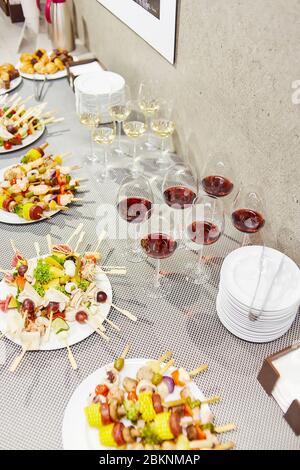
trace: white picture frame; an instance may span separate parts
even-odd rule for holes
[[[155,4],[159,6],[159,15],[156,11],[156,15],[150,12],[136,0],[96,0],[102,5],[133,30],[155,49],[173,65],[175,62],[176,33],[177,0],[155,0]],[[149,1],[151,6],[151,0],[143,0],[147,3]]]

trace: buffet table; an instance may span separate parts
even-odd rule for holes
[[[228,224],[225,235],[221,239],[209,264],[212,276],[212,280],[208,287],[197,287],[185,281],[184,262],[193,260],[195,254],[181,249],[169,260],[163,262],[162,267],[173,283],[173,292],[167,299],[152,301],[143,295],[141,287],[153,274],[153,266],[150,261],[138,264],[127,264],[128,273],[125,277],[110,277],[116,302],[119,306],[129,309],[139,317],[135,324],[114,311],[110,318],[121,326],[121,333],[110,330],[111,342],[105,343],[96,333],[72,348],[78,364],[78,371],[71,370],[65,350],[49,352],[30,352],[15,374],[8,372],[8,365],[21,349],[6,339],[0,343],[0,377],[1,389],[0,412],[0,449],[58,449],[62,448],[61,429],[64,411],[70,397],[81,381],[98,368],[114,360],[128,342],[133,345],[128,357],[156,357],[168,350],[172,350],[179,364],[189,369],[207,361],[209,365],[209,371],[196,378],[196,382],[207,396],[220,395],[223,401],[212,406],[217,423],[236,422],[237,430],[225,438],[236,442],[237,449],[300,449],[300,441],[288,426],[279,407],[272,398],[267,396],[256,379],[265,357],[289,345],[300,338],[300,321],[299,316],[290,331],[282,338],[270,344],[252,344],[237,339],[224,328],[217,317],[215,303],[219,281],[219,273],[223,258],[241,244],[237,232]],[[30,257],[34,255],[33,241],[38,241],[43,250],[47,248],[46,235],[50,233],[54,241],[64,242],[80,222],[84,222],[86,234],[86,249],[97,241],[96,227],[101,218],[100,203],[114,203],[118,187],[117,183],[97,183],[95,177],[95,166],[91,164],[82,167],[80,176],[88,178],[88,190],[83,204],[72,205],[69,211],[61,213],[48,221],[26,226],[0,225],[2,245],[1,252],[1,265],[8,268],[11,258],[9,239],[14,238],[17,246]],[[50,153],[73,151],[72,163],[83,163],[88,144],[87,130],[80,124],[75,112],[74,95],[66,79],[51,83],[46,97],[49,107],[58,108],[66,121],[50,128],[40,142],[49,142]],[[102,245],[103,261],[113,265],[125,264],[120,257],[120,251],[125,241],[107,240]],[[1,156],[0,168],[19,161],[21,154]],[[22,96],[32,95],[33,83],[25,80],[19,91]],[[126,173],[124,162],[120,162],[118,184]]]

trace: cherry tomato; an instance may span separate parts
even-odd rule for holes
[[[10,150],[12,147],[12,143],[8,141],[4,143],[4,147],[6,150]]]
[[[96,395],[102,395],[106,397],[107,396],[109,392],[109,387],[108,389],[107,385],[103,384],[101,385],[97,385],[95,391]]]
[[[66,312],[59,312],[53,315],[53,320],[57,319],[55,318],[60,318],[64,320],[66,316],[65,313]]]
[[[77,322],[83,324],[87,321],[88,317],[87,313],[83,311],[80,311],[76,313],[75,318]]]

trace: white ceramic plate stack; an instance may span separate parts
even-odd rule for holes
[[[89,95],[99,95],[99,109],[101,113],[103,123],[111,122],[111,118],[108,112],[103,112],[103,109],[107,108],[108,106],[110,95],[112,94],[111,104],[116,105],[122,102],[123,95],[124,93],[125,81],[123,77],[112,72],[104,71],[83,74],[77,77],[74,82],[76,101],[76,109],[78,105],[78,98],[79,92]]]
[[[289,257],[285,256],[281,269],[276,278],[275,276],[282,259],[282,253],[271,248],[265,247],[260,281],[258,285],[262,250],[262,246],[246,246],[238,249],[229,254],[224,261],[221,271],[219,291],[217,299],[217,312],[220,320],[227,329],[236,336],[244,340],[257,343],[270,342],[282,336],[288,331],[295,319],[298,312],[300,301],[300,271],[298,267]],[[249,320],[249,313],[257,286],[258,287],[252,309],[255,315],[259,315],[259,319],[255,321]],[[274,285],[267,300],[268,292],[275,277]],[[265,302],[264,311],[260,314],[261,309]]]

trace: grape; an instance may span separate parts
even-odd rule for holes
[[[22,306],[22,310],[23,312],[27,312],[29,314],[33,314],[35,310],[35,305],[33,301],[29,299],[25,299],[23,302]]]
[[[88,318],[88,317],[87,313],[83,311],[79,311],[78,313],[77,311],[75,318],[77,322],[82,324],[86,322]]]
[[[25,265],[21,265],[18,269],[18,273],[21,277],[25,277],[24,276],[28,269],[28,266],[24,264]]]
[[[59,310],[60,304],[57,302],[49,302],[48,306],[47,307],[47,313],[50,314],[51,312],[55,314],[59,312]]]
[[[102,303],[106,302],[107,298],[107,294],[105,292],[101,291],[100,290],[97,294],[97,301],[98,303]]]

